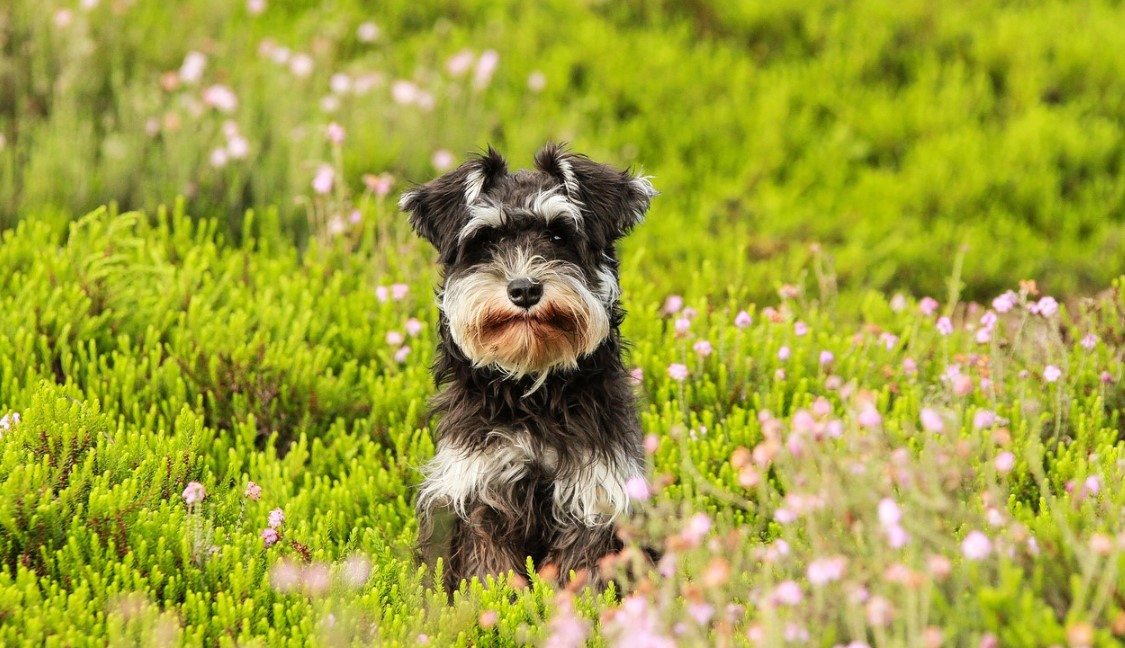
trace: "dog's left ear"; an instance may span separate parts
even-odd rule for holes
[[[490,146],[486,154],[473,157],[451,172],[403,194],[398,203],[401,210],[409,214],[409,220],[416,233],[430,242],[444,258],[451,253],[451,247],[461,229],[469,221],[469,207],[483,194],[490,190],[500,178],[507,174],[507,165],[503,157]]]
[[[535,165],[540,171],[559,181],[570,200],[578,204],[582,211],[593,216],[596,223],[601,229],[606,243],[611,243],[627,234],[633,227],[643,221],[652,200],[658,194],[646,176],[635,176],[628,171],[597,163],[582,155],[567,152],[562,145],[550,144],[535,156]]]

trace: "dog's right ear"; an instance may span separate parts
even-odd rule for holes
[[[445,257],[461,229],[469,221],[469,206],[476,202],[479,197],[491,189],[499,179],[507,174],[507,164],[503,157],[490,146],[486,154],[473,157],[454,170],[425,184],[403,194],[398,203],[401,210],[409,214],[409,220],[416,233],[430,242]]]

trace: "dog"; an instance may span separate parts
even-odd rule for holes
[[[644,219],[656,192],[648,178],[592,161],[551,143],[535,155],[535,169],[509,173],[505,159],[491,147],[449,173],[402,194],[399,205],[417,234],[437,248],[442,274],[438,296],[440,339],[433,371],[439,392],[431,403],[431,415],[439,419],[434,430],[435,456],[421,469],[424,476],[417,495],[420,557],[432,567],[443,558],[445,590],[451,594],[465,580],[525,571],[529,557],[537,567],[553,565],[561,581],[574,572],[596,584],[598,560],[622,549],[615,522],[633,509],[626,483],[645,474],[643,442],[631,377],[623,361],[622,319],[616,243]]]

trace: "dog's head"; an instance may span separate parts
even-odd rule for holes
[[[535,157],[536,171],[524,170],[509,175],[505,160],[494,150],[470,160],[453,171],[404,194],[399,202],[417,233],[436,247],[445,273],[439,301],[453,342],[476,367],[494,367],[513,379],[533,375],[543,379],[552,369],[576,367],[579,358],[594,351],[611,333],[619,294],[615,242],[643,219],[655,192],[648,179],[601,164],[553,145],[541,150]]]

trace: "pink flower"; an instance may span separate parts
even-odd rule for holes
[[[994,461],[994,465],[997,471],[1002,474],[1005,474],[1009,472],[1014,468],[1015,462],[1015,457],[1013,453],[1009,451],[1003,451],[998,454]]]
[[[714,607],[706,603],[700,602],[688,603],[687,610],[688,615],[699,625],[706,625],[714,615]]]
[[[639,476],[634,476],[626,481],[625,486],[625,492],[631,499],[641,502],[648,501],[651,495],[648,484],[644,478]]]
[[[1084,483],[1085,492],[1091,495],[1097,495],[1100,491],[1100,478],[1096,475],[1092,475],[1087,477]]]
[[[1018,296],[1012,291],[1010,290],[992,300],[992,308],[999,313],[1006,313],[1014,307],[1018,301]]]
[[[1050,318],[1058,312],[1059,304],[1053,297],[1046,296],[1041,298],[1038,302],[1029,305],[1028,310],[1034,314],[1037,314],[1045,318]]]
[[[632,380],[635,384],[642,384],[644,379],[644,373],[642,367],[636,367],[630,371],[630,376]]]
[[[326,134],[327,138],[332,144],[337,145],[342,144],[345,138],[345,129],[339,124],[335,122],[331,122],[326,129]]]
[[[917,375],[917,364],[913,359],[908,357],[903,360],[903,370],[906,375]]]
[[[214,148],[209,157],[210,164],[215,168],[223,168],[229,163],[229,153],[224,148]]]
[[[802,321],[797,321],[794,325],[794,334],[799,337],[805,335],[809,332],[809,328],[807,324]]]
[[[276,529],[284,523],[285,517],[281,508],[275,508],[268,513],[268,526],[273,529]]]
[[[961,397],[966,396],[973,391],[973,383],[971,377],[964,375],[958,375],[952,378],[954,394]]]
[[[247,10],[252,15],[259,15],[265,11],[266,7],[266,0],[247,0]]]
[[[357,29],[356,36],[358,41],[365,43],[370,43],[375,41],[380,36],[380,29],[374,22],[367,21],[360,24]]]
[[[920,413],[920,418],[923,429],[929,432],[938,433],[942,432],[944,428],[944,423],[941,417],[935,410],[928,408],[923,408]]]
[[[803,593],[798,583],[792,580],[787,580],[778,584],[775,588],[770,598],[771,602],[777,605],[797,606],[803,600]]]
[[[1061,370],[1053,365],[1047,365],[1043,372],[1043,376],[1044,380],[1050,383],[1054,383],[1060,378],[1062,374]]]
[[[415,83],[405,80],[395,80],[391,86],[391,92],[393,100],[400,105],[409,105],[417,103],[421,91]],[[452,154],[449,155],[450,160],[449,165],[445,167],[439,167],[435,164],[440,172],[452,166]]]
[[[545,89],[547,82],[546,76],[540,71],[533,71],[529,76],[527,81],[528,87],[532,92],[538,93]]]
[[[235,94],[229,87],[222,85],[213,85],[204,90],[202,96],[203,103],[224,113],[230,113],[237,109],[238,105],[238,100]]]
[[[258,501],[261,496],[262,490],[260,486],[254,482],[251,481],[247,483],[244,494],[247,498],[253,501]]]
[[[943,316],[936,322],[936,329],[942,336],[946,336],[952,333],[954,329],[951,321],[949,317]]]
[[[445,66],[448,73],[454,77],[459,77],[467,73],[472,66],[475,56],[471,49],[462,49],[447,60]]]
[[[389,287],[381,285],[375,288],[375,294],[377,299],[382,303],[388,302],[390,292]]]
[[[752,319],[746,310],[742,310],[737,314],[734,322],[737,328],[745,328],[751,325]]]
[[[383,173],[377,176],[372,174],[365,174],[362,179],[366,187],[379,198],[383,198],[389,194],[395,180],[394,176],[388,173]]]
[[[680,533],[681,538],[691,546],[697,546],[711,529],[711,520],[705,513],[698,513],[688,520],[687,526]]]
[[[975,339],[978,344],[988,344],[992,339],[991,335],[992,335],[991,329],[987,328],[981,328],[976,331],[975,335]]]
[[[779,348],[777,355],[778,359],[783,362],[790,358],[791,352],[788,346],[783,346]]]
[[[909,541],[909,534],[899,525],[888,526],[884,531],[887,539],[888,545],[895,549],[903,548]]]
[[[897,526],[901,522],[902,516],[902,511],[896,501],[890,498],[883,498],[878,505],[878,517],[881,525],[885,527]]]
[[[586,639],[589,632],[589,624],[574,612],[572,599],[567,596],[556,596],[555,613],[549,623],[549,629],[550,633],[543,648],[580,648],[586,644]]]
[[[431,163],[437,172],[443,172],[449,170],[454,166],[455,160],[454,155],[446,149],[439,149],[433,153]]]
[[[1114,380],[1112,375],[1107,371],[1103,371],[1099,377],[1100,382],[1104,384],[1108,384]]]
[[[932,298],[927,296],[920,301],[918,305],[920,311],[927,316],[931,316],[935,312],[939,305],[937,301]]]
[[[862,409],[856,419],[860,426],[867,428],[873,428],[881,425],[882,418],[874,405],[868,403]]]
[[[312,187],[315,192],[322,195],[330,192],[333,186],[335,177],[335,172],[332,166],[325,164],[321,164],[317,169],[317,171],[312,182]]]
[[[669,295],[665,300],[662,310],[665,314],[670,315],[677,313],[683,308],[684,301],[681,295]]]
[[[289,64],[290,70],[293,75],[299,78],[303,78],[307,77],[312,73],[314,66],[314,62],[311,56],[303,53],[299,53],[290,59]]]
[[[644,442],[645,451],[649,454],[654,454],[659,447],[659,437],[653,434],[645,435]]]
[[[827,350],[823,350],[819,355],[819,361],[820,365],[825,366],[829,365],[834,361],[834,357],[833,353]]]
[[[702,357],[710,356],[713,351],[711,343],[706,340],[699,340],[693,344],[693,350]]]
[[[395,362],[399,364],[404,364],[411,351],[410,346],[402,346],[395,352],[394,357]]]
[[[999,648],[1000,644],[999,640],[995,634],[987,633],[980,638],[979,648]]]
[[[203,501],[206,495],[204,487],[200,482],[192,481],[187,485],[182,494],[183,499],[189,506]]]
[[[414,337],[421,333],[424,326],[422,322],[417,319],[412,317],[405,322],[404,327],[409,336]]]
[[[668,366],[668,375],[674,380],[678,382],[682,382],[688,377],[689,373],[688,369],[685,364],[673,363]]]
[[[226,150],[231,159],[244,159],[248,156],[250,148],[249,141],[244,137],[240,135],[235,135],[228,140]]]
[[[674,325],[675,335],[680,336],[685,335],[690,329],[691,321],[683,316],[675,320]]]
[[[807,577],[810,583],[814,585],[822,585],[831,582],[840,580],[843,576],[846,567],[847,561],[842,555],[829,558],[825,558],[812,561],[809,565],[807,571]]]
[[[980,324],[988,329],[992,329],[998,321],[998,318],[994,311],[989,310],[982,316],[980,320]]]
[[[874,596],[867,601],[865,607],[866,618],[871,625],[879,627],[885,626],[890,623],[894,615],[894,611],[892,603],[884,597],[878,596]]]
[[[261,531],[260,536],[262,539],[266,548],[271,547],[279,541],[279,533],[273,528],[266,528]]]
[[[205,55],[196,51],[189,51],[185,58],[178,73],[180,81],[186,84],[194,84],[200,81],[207,63],[207,59]]]
[[[371,563],[366,559],[361,556],[354,555],[349,557],[344,561],[342,572],[343,580],[350,586],[354,588],[360,588],[366,583],[371,573]]]
[[[1098,336],[1093,333],[1088,333],[1081,339],[1080,344],[1084,349],[1089,350],[1093,350],[1096,346],[1098,342]]]
[[[992,544],[990,540],[984,533],[974,530],[967,535],[961,544],[962,553],[967,559],[976,561],[981,560],[988,556],[992,549]]]
[[[499,59],[499,55],[495,50],[487,49],[478,58],[474,72],[473,84],[475,88],[479,90],[488,86],[493,75],[498,65]]]
[[[994,411],[982,409],[975,412],[973,418],[973,427],[978,430],[980,430],[992,427],[996,422],[996,416]]]
[[[885,332],[879,335],[879,340],[886,350],[889,351],[893,350],[897,344],[899,339],[896,335]]]
[[[386,334],[385,339],[386,343],[391,346],[397,346],[401,345],[404,341],[404,337],[401,332],[395,331],[390,331]]]

